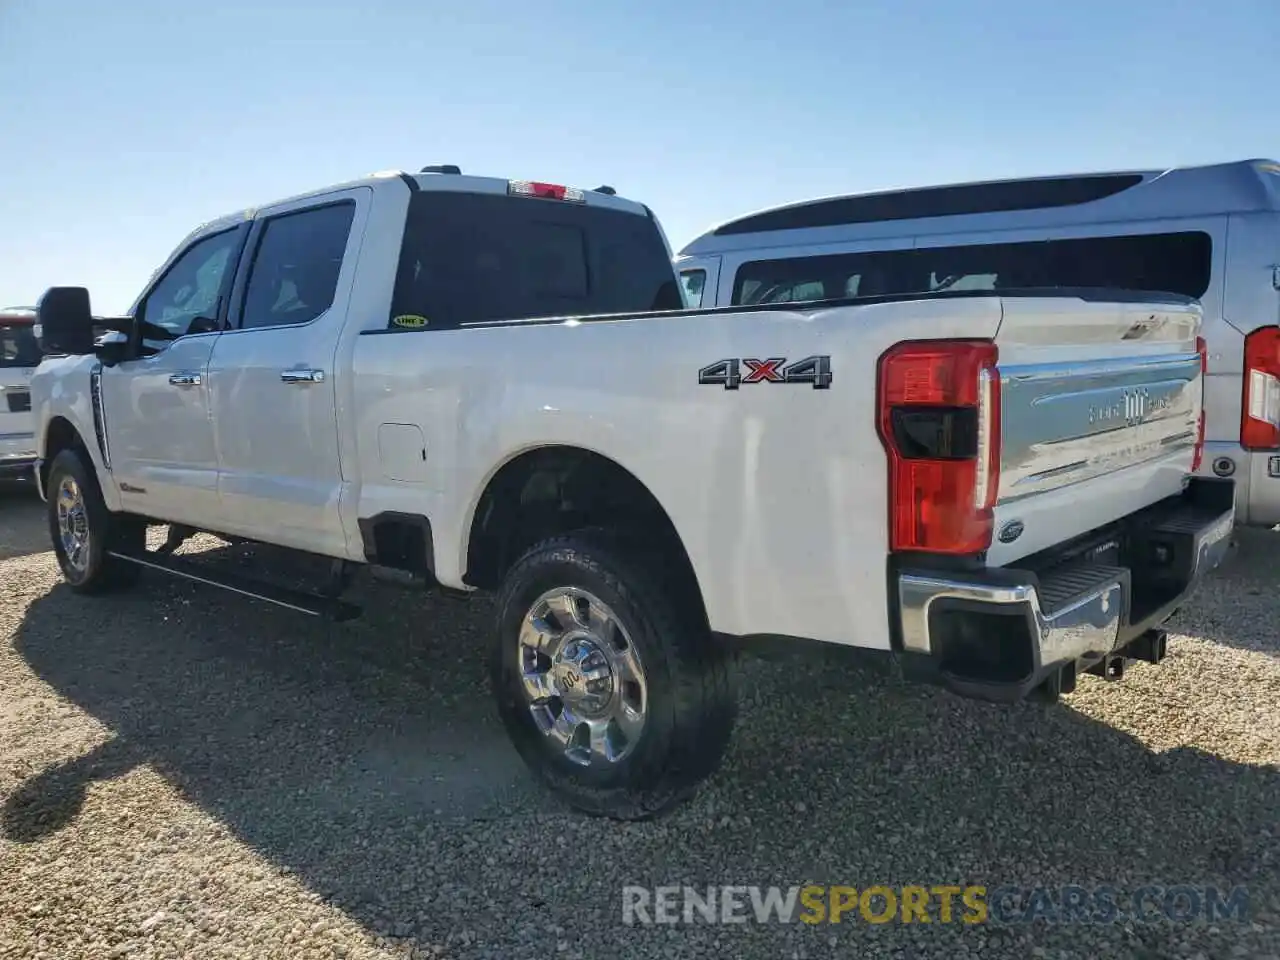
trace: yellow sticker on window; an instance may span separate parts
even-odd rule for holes
[[[402,315],[393,318],[391,323],[395,326],[410,329],[419,329],[428,326],[428,321],[425,317],[417,315]]]

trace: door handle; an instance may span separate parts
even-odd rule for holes
[[[318,369],[291,369],[280,372],[281,382],[295,384],[318,383],[325,381],[324,371]]]
[[[201,376],[197,373],[184,372],[169,375],[169,384],[179,386],[192,386],[201,384]]]

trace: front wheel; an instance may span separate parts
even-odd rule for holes
[[[501,595],[491,660],[491,679],[501,718],[523,760],[553,792],[573,806],[591,814],[634,820],[661,815],[688,799],[718,767],[729,742],[736,713],[736,698],[731,680],[731,656],[710,633],[685,584],[665,573],[671,565],[600,535],[578,534],[550,539],[532,548],[509,572]]]
[[[110,556],[108,550],[142,550],[145,546],[145,524],[135,518],[113,514],[107,508],[91,467],[77,450],[67,449],[59,453],[50,465],[47,488],[49,527],[55,554],[66,582],[75,591],[88,594],[124,589],[137,581],[141,569],[138,565]]]

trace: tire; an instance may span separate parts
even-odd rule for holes
[[[531,548],[509,571],[501,591],[490,661],[490,678],[500,717],[520,757],[551,792],[581,812],[624,820],[641,820],[663,815],[692,797],[702,783],[717,770],[728,745],[737,711],[730,654],[711,634],[685,579],[670,575],[666,558],[592,531],[548,539]],[[526,689],[525,674],[536,677],[537,698]],[[577,617],[566,613],[569,601],[576,601]]]
[[[47,487],[47,518],[53,547],[65,581],[73,591],[85,594],[97,594],[126,589],[136,583],[141,573],[141,566],[107,555],[109,549],[140,551],[145,549],[146,525],[140,520],[108,511],[93,469],[84,454],[75,449],[66,449],[57,454],[50,466]],[[64,539],[61,517],[69,514],[70,536]],[[77,529],[81,529],[85,537],[77,551]]]

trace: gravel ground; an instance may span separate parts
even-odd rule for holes
[[[903,684],[887,671],[827,649],[744,665],[742,718],[726,768],[693,803],[659,824],[617,825],[576,817],[535,791],[492,716],[482,674],[487,605],[417,597],[381,582],[361,586],[367,617],[349,626],[324,625],[211,589],[151,576],[131,595],[90,602],[61,587],[37,503],[29,492],[9,491],[0,507],[0,957],[445,958],[958,957],[1280,957],[1280,649],[1275,626],[1276,533],[1246,531],[1232,560],[1179,619],[1170,659],[1158,668],[1138,665],[1117,685],[1088,678],[1061,706],[998,708]],[[886,923],[622,926],[622,887],[629,884],[946,884],[1110,885],[1123,894],[1147,883],[1249,887],[1248,922],[1020,926]],[[287,567],[277,555],[206,541],[186,547],[212,564]]]

